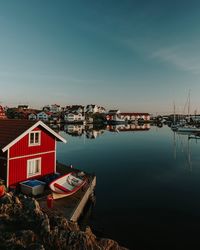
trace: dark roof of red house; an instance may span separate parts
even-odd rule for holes
[[[37,121],[19,120],[11,120],[7,119],[9,120],[0,120],[0,147],[1,149],[5,146],[7,145],[15,139],[25,131],[35,124]]]
[[[9,119],[7,120],[0,120],[0,150],[1,148],[4,152],[4,148],[9,144],[15,140],[29,129],[34,126],[41,126],[43,127],[56,137],[57,139],[61,141],[66,142],[66,140],[56,133],[50,128],[46,125],[40,121],[20,120]]]

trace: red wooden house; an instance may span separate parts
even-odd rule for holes
[[[50,128],[41,121],[15,120],[0,120],[0,178],[4,179],[8,187],[16,184],[22,181],[33,178],[37,178],[49,174],[56,172],[56,141],[61,141],[66,143],[66,140],[57,133]]]

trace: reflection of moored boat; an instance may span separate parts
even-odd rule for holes
[[[114,124],[112,125],[119,124],[124,124],[128,122],[124,119],[117,116],[113,117],[112,119],[108,120],[108,124]]]
[[[182,133],[184,132],[187,133],[191,133],[200,132],[200,128],[199,128],[192,126],[185,126],[184,127],[180,127],[176,130],[179,132],[183,132]]]
[[[63,198],[64,197],[69,196],[77,192],[86,182],[86,177],[84,173],[82,172],[79,173],[71,172],[59,178],[58,178],[52,182],[51,182],[49,186],[52,191],[53,197],[55,199]]]

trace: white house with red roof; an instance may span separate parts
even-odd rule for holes
[[[120,113],[120,117],[128,121],[136,121],[140,120],[149,121],[150,119],[150,114],[148,113],[133,113],[127,112],[129,113],[125,112],[127,113]]]
[[[6,181],[5,182],[6,186],[16,185],[20,182],[28,179],[37,178],[56,172],[56,141],[67,143],[64,138],[54,131],[41,121],[15,120],[0,120],[0,178]]]
[[[64,116],[64,121],[69,123],[72,122],[83,122],[85,120],[85,116],[81,113],[66,113]]]

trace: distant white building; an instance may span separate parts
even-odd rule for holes
[[[93,114],[98,112],[98,106],[97,105],[89,104],[91,105],[87,105],[85,111],[87,113],[92,113]]]
[[[50,107],[50,112],[55,113],[57,113],[61,111],[61,106],[56,104],[52,104]]]
[[[80,105],[73,105],[71,106],[67,106],[66,109],[66,113],[84,113],[84,106]]]
[[[105,113],[105,108],[101,107],[97,105],[91,104],[90,104],[86,106],[85,112],[88,113],[93,113],[91,114],[98,113]]]
[[[36,113],[32,113],[28,115],[28,120],[33,120],[31,121],[37,120],[37,114]]]
[[[85,120],[85,116],[81,113],[66,113],[64,116],[65,123],[66,122],[81,122]]]

